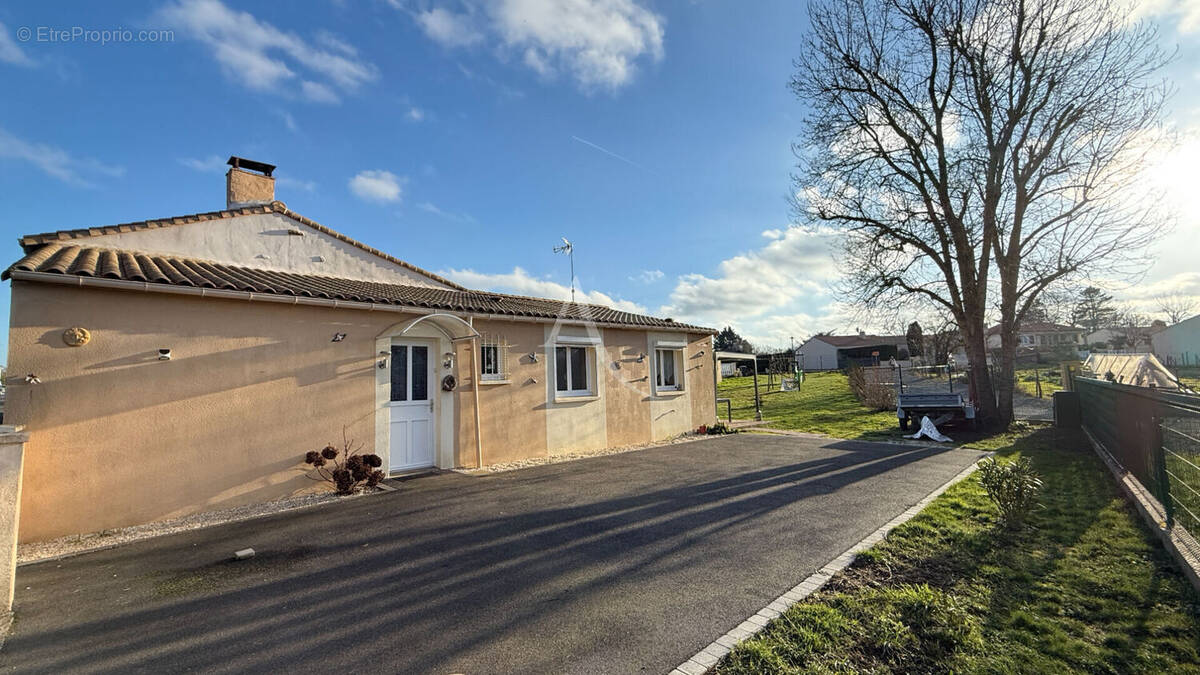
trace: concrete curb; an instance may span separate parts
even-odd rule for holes
[[[1166,515],[1161,506],[1146,488],[1115,459],[1095,436],[1085,428],[1084,432],[1098,456],[1103,460],[1119,486],[1124,497],[1133,504],[1145,523],[1160,539],[1164,547],[1180,567],[1184,575],[1195,589],[1200,593],[1200,559],[1192,553],[1200,548],[1185,529],[1177,524],[1171,529],[1166,528]]]
[[[798,584],[670,671],[669,675],[705,675],[740,642],[752,637],[762,631],[770,620],[778,617],[792,605],[799,602],[825,585],[833,576],[847,568],[854,560],[859,552],[870,548],[884,539],[890,531],[914,517],[950,487],[968,477],[978,469],[978,459],[971,466],[965,469],[912,506],[839,555]],[[991,457],[995,453],[988,452],[979,458]]]

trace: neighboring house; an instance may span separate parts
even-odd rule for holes
[[[805,342],[798,348],[800,365],[806,371],[815,371],[844,369],[854,364],[865,365],[876,365],[893,357],[903,360],[908,358],[907,340],[905,336],[884,336],[868,335],[860,331],[858,335],[816,335]]]
[[[1156,333],[1151,337],[1154,354],[1168,366],[1200,366],[1200,314],[1166,328]]]
[[[1045,322],[1028,322],[1021,325],[1018,334],[1018,348],[1040,352],[1050,351],[1071,346],[1078,348],[1084,346],[1083,337],[1085,329],[1081,328]],[[1002,343],[1001,338],[1001,327],[997,325],[988,329],[986,341],[988,349],[999,349]]]
[[[1150,351],[1152,344],[1152,336],[1166,327],[1164,322],[1157,321],[1148,326],[1111,327],[1100,329],[1086,335],[1084,339],[1084,345],[1091,347],[1092,345],[1103,344],[1105,349],[1141,351]]]
[[[378,453],[391,473],[461,467],[650,442],[715,422],[712,330],[598,306],[469,290],[318,224],[274,200],[273,166],[231,158],[225,211],[25,236],[19,241],[26,254],[2,275],[12,281],[7,423],[24,425],[32,435],[25,452],[20,541],[27,541],[118,527],[282,497],[313,488],[302,463],[304,452],[348,440],[365,452]]]

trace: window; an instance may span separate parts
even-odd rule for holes
[[[679,367],[682,361],[682,351],[678,349],[657,348],[655,352],[655,385],[657,391],[678,391],[682,389],[682,379]]]
[[[560,394],[568,396],[576,396],[591,395],[593,391],[591,386],[588,359],[589,347],[577,346],[555,346],[555,375],[556,391]]]
[[[481,381],[486,382],[505,382],[508,378],[508,372],[506,366],[507,344],[502,337],[483,335],[480,344],[480,363]]]
[[[394,345],[391,349],[391,393],[390,400],[394,402],[425,401],[429,399],[428,347],[419,345]]]

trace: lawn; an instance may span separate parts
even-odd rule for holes
[[[779,378],[775,378],[775,391],[769,392],[767,375],[759,375],[759,386],[764,420],[773,428],[821,433],[840,438],[867,438],[890,437],[899,435],[895,411],[871,411],[862,406],[849,389],[846,376],[839,372],[808,373],[798,391],[784,392],[777,391]],[[754,377],[726,378],[718,384],[718,397],[731,398],[734,419],[754,419]],[[718,406],[719,415],[724,419],[725,409],[724,404]]]
[[[1017,389],[1031,396],[1037,397],[1037,384],[1040,379],[1043,398],[1050,398],[1053,393],[1062,389],[1061,380],[1061,371],[1057,368],[1048,368],[1044,366],[1019,369],[1015,372]]]
[[[884,542],[860,554],[854,564],[809,598],[793,606],[757,637],[740,644],[718,665],[717,673],[942,672],[1200,672],[1200,600],[1118,492],[1112,477],[1078,433],[1025,425],[1003,439],[997,450],[1000,459],[1029,458],[1044,479],[1040,508],[1023,529],[1008,532],[999,526],[996,511],[974,476],[952,487],[915,518],[893,531]]]
[[[1200,366],[1183,366],[1172,369],[1181,382],[1196,391],[1200,391]]]
[[[910,432],[900,432],[895,410],[873,411],[861,405],[849,388],[846,374],[834,372],[807,373],[797,392],[778,392],[778,376],[775,380],[775,390],[768,393],[768,379],[766,375],[758,376],[763,416],[768,428],[819,433],[839,438],[876,441],[895,440]],[[734,419],[754,419],[753,377],[727,378],[718,384],[718,397],[731,399]],[[961,445],[991,450],[1012,437],[1012,430],[998,435],[949,426],[941,430]],[[718,413],[721,420],[725,420],[725,404],[719,404]],[[1024,429],[1018,424],[1014,429]]]

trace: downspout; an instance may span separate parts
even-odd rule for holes
[[[475,433],[476,438],[477,468],[483,468],[482,455],[481,428],[481,419],[479,399],[480,377],[477,365],[477,353],[479,349],[478,336],[477,331],[471,342],[471,363],[473,390]],[[468,316],[468,324],[473,328],[473,316]]]

